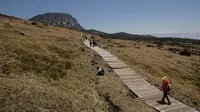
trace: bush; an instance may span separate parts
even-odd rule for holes
[[[44,26],[48,26],[48,24],[47,23],[43,23]]]
[[[191,54],[187,49],[183,49],[182,52],[181,50],[179,54],[182,55],[187,56],[191,56]]]
[[[127,46],[123,45],[119,45],[118,47],[122,48]]]
[[[22,32],[20,32],[20,35],[24,36],[26,35]]]
[[[5,27],[13,27],[8,23],[4,23]]]
[[[163,43],[160,42],[155,45],[159,48],[159,49],[164,47]]]
[[[149,45],[151,44],[147,45],[147,47],[156,47],[153,45]]]
[[[178,48],[169,48],[166,50],[170,51],[174,52],[172,53],[180,52],[180,49]]]
[[[32,25],[37,25],[37,23],[36,22],[32,22]]]
[[[174,57],[172,56],[174,55],[165,55],[165,57],[170,58]]]
[[[103,49],[108,49],[109,46],[110,48],[109,44],[108,46],[104,46]]]
[[[137,46],[134,48],[141,49],[139,48],[141,47]]]
[[[57,80],[62,78],[66,75],[68,74],[68,70],[72,68],[72,63],[66,60],[62,61],[54,63],[53,64],[48,70],[47,75],[48,73],[47,77],[51,77],[52,79]]]

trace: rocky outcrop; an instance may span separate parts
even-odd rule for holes
[[[48,24],[61,27],[67,28],[75,30],[84,31],[84,28],[82,27],[81,26],[74,17],[73,18],[70,14],[62,13],[44,13],[46,14],[41,14],[33,17],[29,19],[29,20],[42,23]]]

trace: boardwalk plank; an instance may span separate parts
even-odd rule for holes
[[[126,85],[130,87],[133,86],[133,87],[136,86],[145,85],[149,83],[145,82],[125,82],[123,81]]]
[[[163,110],[160,112],[187,112],[193,110],[189,107],[185,106],[183,107],[171,110]],[[195,111],[194,110],[194,112],[195,112]],[[196,110],[196,112],[197,112],[197,111]]]
[[[142,78],[140,75],[131,73],[117,73],[121,78],[130,77],[138,77]]]
[[[179,102],[175,103],[173,105],[173,103],[169,106],[160,108],[159,110],[167,111],[172,110],[174,110],[180,108],[186,107],[186,106]]]
[[[142,81],[140,82],[145,81],[146,82],[144,79],[140,78],[127,78],[125,79],[122,80],[125,81],[129,82],[127,81],[132,82],[138,82]]]
[[[136,73],[132,72],[115,72],[119,75],[124,76],[132,76],[137,75]],[[139,76],[140,75],[138,75],[138,76]]]
[[[125,84],[130,85],[130,84],[135,85],[140,85],[147,84],[147,82],[143,80],[133,81],[134,80],[129,80],[125,79],[127,80],[122,80]]]
[[[119,77],[123,80],[130,79],[130,80],[135,79],[141,79],[141,77],[139,76],[121,76]]]
[[[158,94],[160,95],[155,94],[153,95],[150,96],[150,95],[146,97],[143,97],[142,99],[148,102],[148,101],[157,100],[157,98],[160,99],[162,98],[163,94]]]
[[[158,94],[162,92],[158,91],[150,90],[138,90],[134,89],[134,88],[132,89],[136,91],[134,92],[138,92],[136,93],[140,94],[145,97],[145,96],[154,95],[152,94],[157,94],[158,92]]]

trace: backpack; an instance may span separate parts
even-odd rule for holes
[[[171,90],[171,86],[168,82],[168,91],[170,91]]]

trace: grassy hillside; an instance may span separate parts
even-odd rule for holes
[[[196,108],[200,110],[200,57],[196,55],[188,56],[183,56],[178,54],[180,53],[175,53],[168,50],[168,48],[174,47],[176,46],[163,45],[165,46],[160,47],[159,45],[157,48],[155,44],[153,44],[140,41],[117,40],[111,39],[104,39],[100,38],[97,40],[98,44],[107,49],[111,52],[116,55],[121,59],[123,60],[131,67],[143,76],[147,81],[161,89],[161,85],[162,77],[165,76],[169,77],[170,82],[171,80],[172,89],[170,93],[174,98],[179,100],[188,105]],[[183,49],[178,46],[175,47],[178,48]]]
[[[74,31],[41,24],[34,25],[30,24],[33,22],[2,16],[1,14],[0,19],[0,111],[31,111],[40,112],[38,111],[46,112],[51,111],[66,112],[68,111],[73,112],[78,112],[82,111],[87,112],[114,112],[123,111],[128,112],[132,111],[143,112],[147,111],[150,112],[154,110],[146,105],[145,103],[134,95],[129,90],[97,54],[84,46],[80,40],[83,35],[82,33]],[[102,66],[105,70],[105,76],[99,77],[95,75],[96,65]]]

